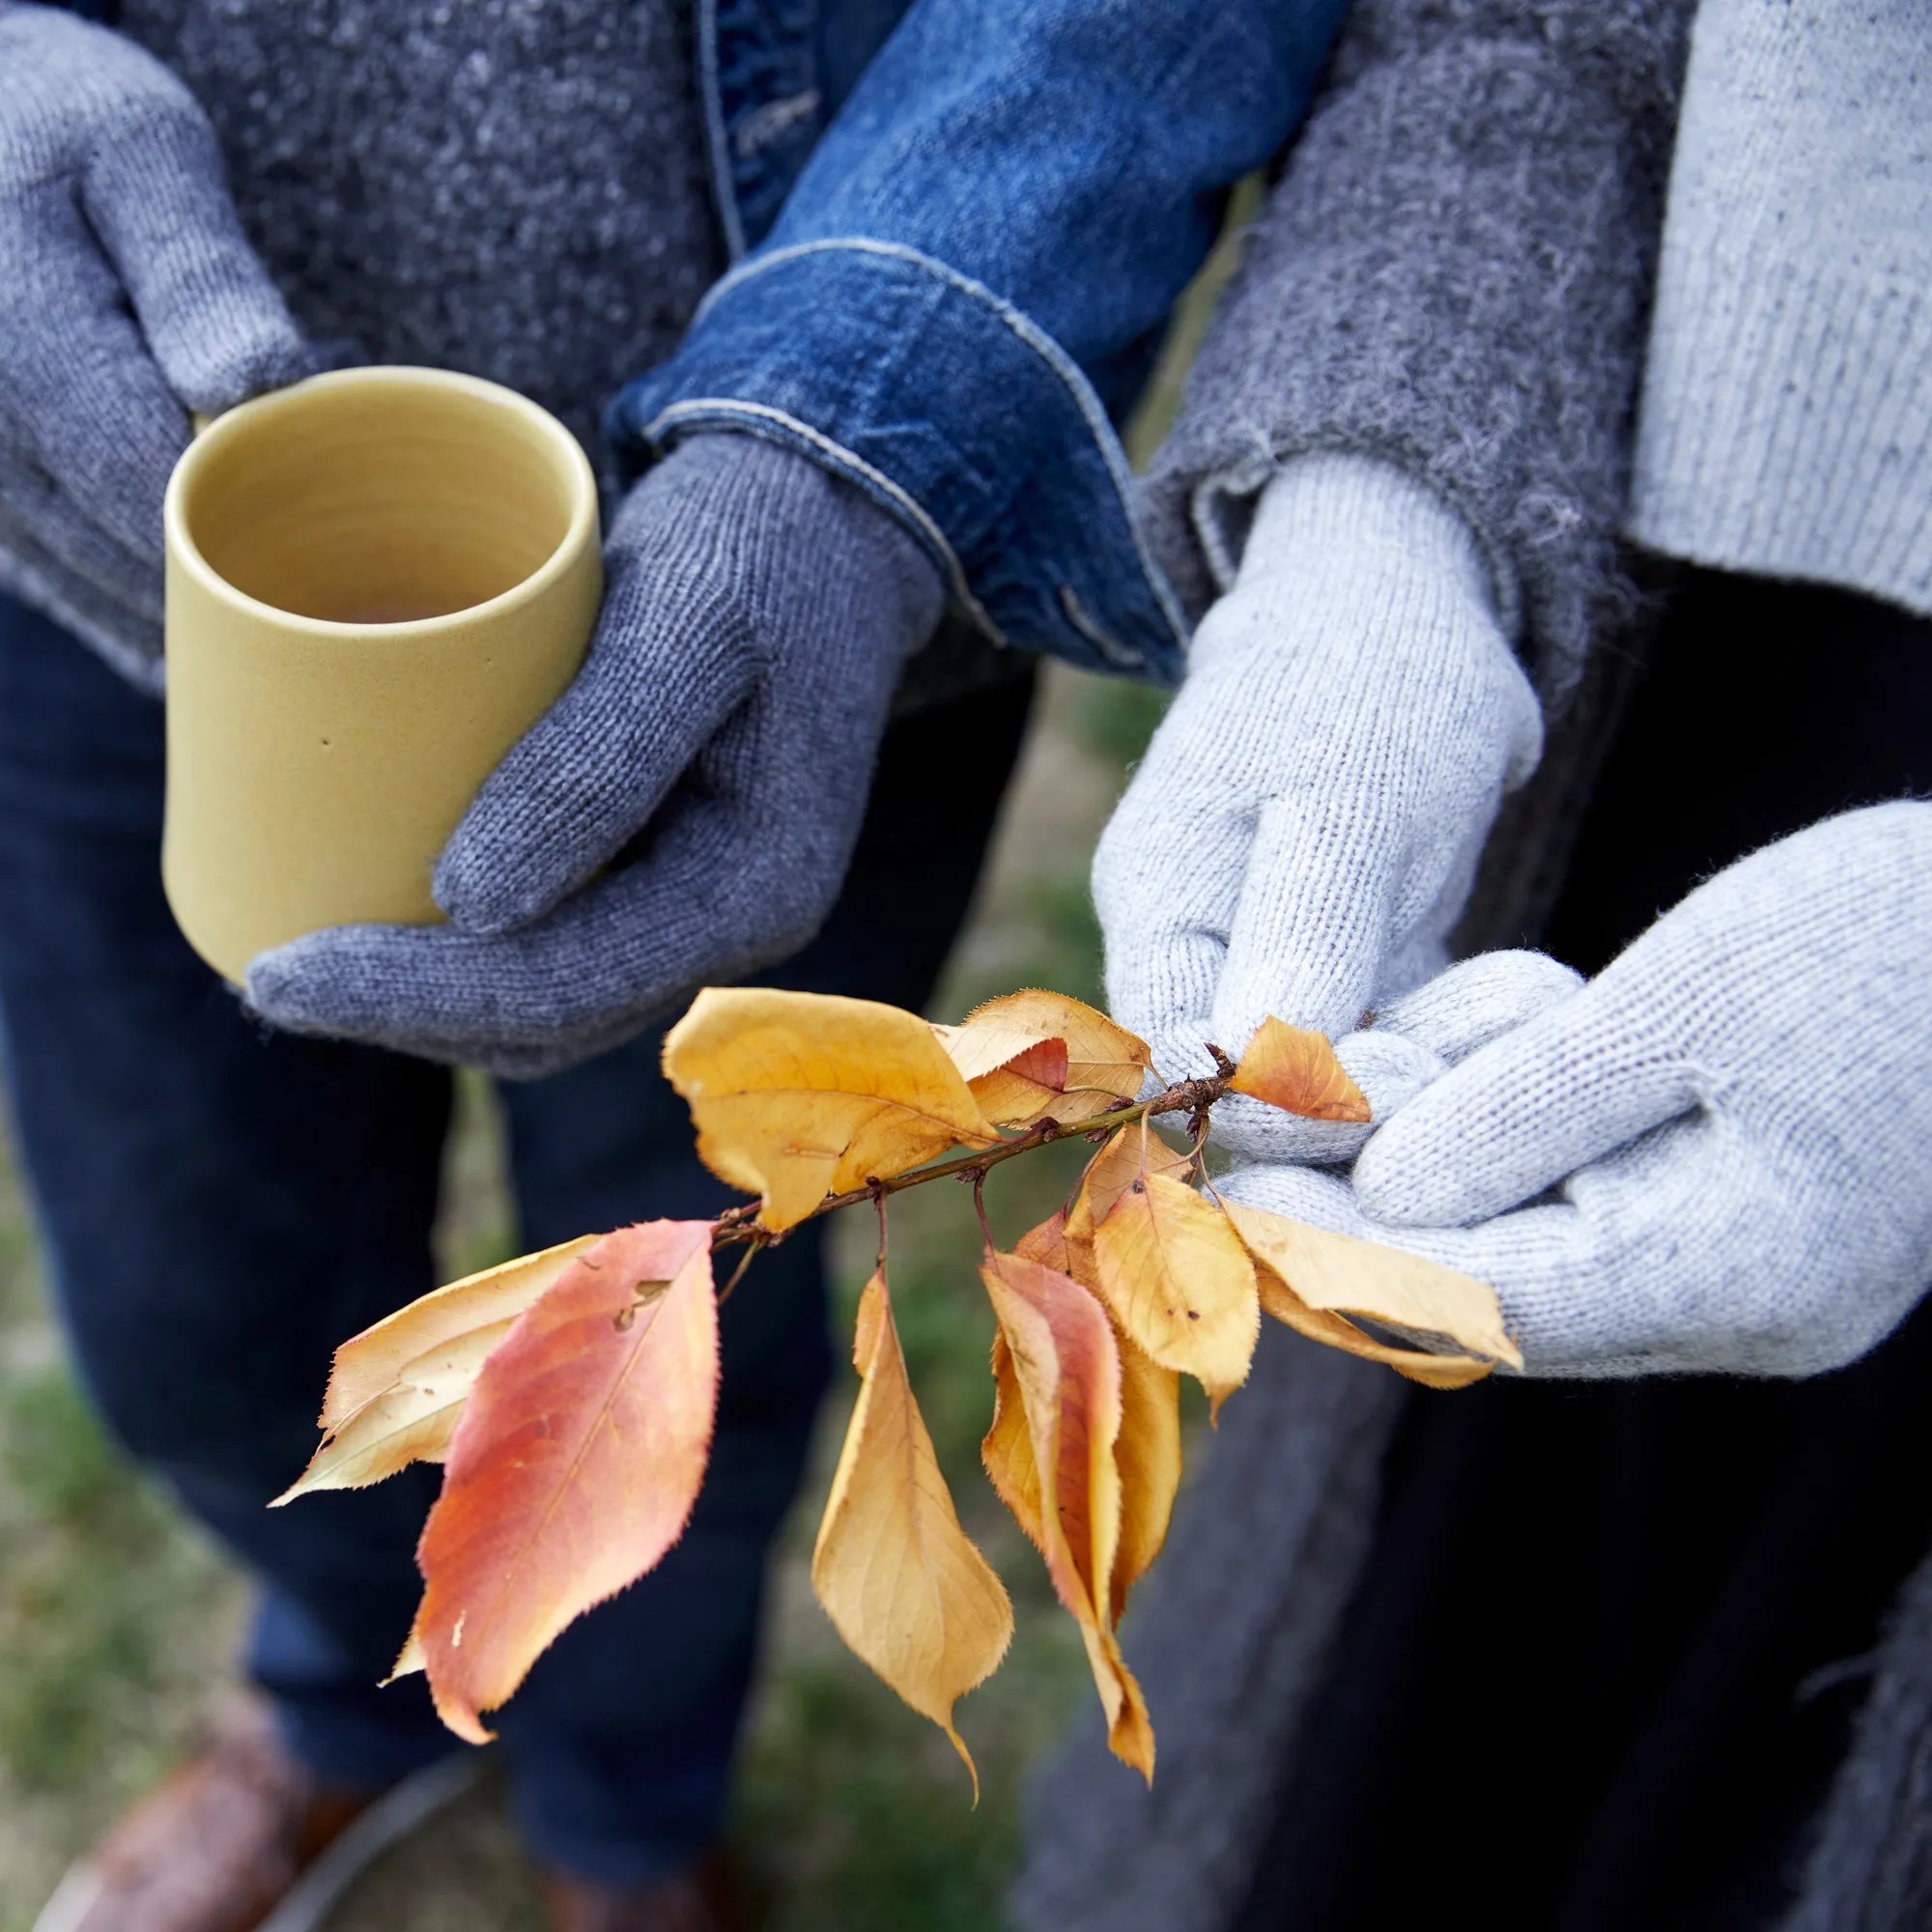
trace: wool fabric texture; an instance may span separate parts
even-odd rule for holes
[[[1858,1358],[1891,1330],[1932,1281],[1932,805],[1908,800],[1833,818],[1739,862],[1673,908],[1587,987],[1434,1083],[1372,1139],[1354,1167],[1354,1194],[1363,1210],[1438,1259],[1493,1284],[1530,1373],[1598,1377],[1670,1372],[1808,1376]],[[1556,1201],[1521,1207],[1558,1182]]]
[[[1725,569],[1834,582],[1932,614],[1932,27],[1920,0],[1879,0],[1853,8],[1819,0],[1705,0],[1698,12],[1672,169],[1628,526],[1649,548]]]
[[[1112,1012],[1150,1040],[1162,1072],[1175,1080],[1212,1072],[1208,1040],[1236,1056],[1266,1016],[1338,1035],[1362,1013],[1437,972],[1502,792],[1533,769],[1542,743],[1539,705],[1497,623],[1480,555],[1463,522],[1425,486],[1376,459],[1321,451],[1293,460],[1267,484],[1236,582],[1199,628],[1184,684],[1104,834],[1093,869]],[[1354,1145],[1256,1101],[1216,1110],[1218,1143],[1287,1158],[1292,1145],[1342,1158]]]
[[[1540,690],[1560,699],[1576,682],[1593,629],[1629,603],[1614,549],[1630,471],[1627,422],[1636,389],[1689,0],[1366,0],[1352,11],[1321,99],[1247,244],[1246,258],[1188,382],[1184,408],[1145,486],[1152,542],[1191,611],[1232,584],[1254,498],[1282,460],[1305,449],[1345,449],[1381,458],[1423,479],[1466,520],[1485,555],[1502,626],[1532,662]]]
[[[205,107],[220,138],[243,228],[310,337],[354,339],[373,360],[449,367],[504,384],[553,411],[594,450],[599,411],[622,384],[669,353],[724,259],[707,174],[690,0],[121,0],[122,30],[169,65]]]
[[[292,1031],[337,1036],[522,1078],[555,1071],[624,1040],[709,981],[728,980],[795,952],[817,928],[837,897],[862,821],[875,755],[902,658],[933,631],[944,596],[937,572],[912,537],[862,494],[792,451],[742,435],[694,437],[646,475],[625,502],[607,540],[608,593],[587,661],[573,685],[489,779],[445,849],[434,882],[451,927],[348,925],[298,939],[250,963],[247,1000],[266,1018]]]
[[[189,436],[189,411],[214,412],[316,366],[279,295],[253,256],[229,199],[214,132],[186,89],[158,63],[118,36],[48,7],[0,6],[0,586],[57,617],[139,685],[156,687],[161,647],[161,505],[167,478]]]

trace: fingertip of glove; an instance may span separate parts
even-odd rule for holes
[[[431,893],[438,906],[460,930],[481,937],[497,937],[531,923],[556,904],[567,889],[553,889],[550,881],[533,878],[528,868],[513,862],[492,841],[465,838],[461,829],[435,867]]]
[[[1398,1116],[1373,1133],[1355,1160],[1351,1178],[1357,1201],[1366,1216],[1394,1227],[1449,1227],[1473,1219],[1451,1176],[1438,1169],[1425,1122],[1410,1112]]]

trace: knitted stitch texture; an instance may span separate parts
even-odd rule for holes
[[[1665,1373],[1810,1376],[1858,1358],[1892,1330],[1932,1282],[1932,803],[1905,800],[1831,818],[1738,861],[1671,908],[1587,987],[1464,1062],[1401,1109],[1367,1144],[1353,1170],[1358,1204],[1394,1240],[1493,1285],[1530,1374],[1597,1377]]]
[[[709,194],[689,0],[122,0],[122,29],[179,73],[215,124],[244,228],[306,330],[314,339],[353,338],[376,360],[451,367],[505,384],[554,411],[593,448],[598,411],[620,384],[669,352],[724,258]]]
[[[311,934],[256,957],[247,973],[250,1004],[274,1023],[523,1077],[554,1072],[619,1043],[708,983],[722,983],[791,953],[815,932],[835,901],[860,830],[879,741],[902,660],[935,626],[944,592],[926,554],[892,516],[806,457],[750,436],[702,434],[684,442],[640,480],[614,521],[606,549],[609,591],[587,660],[571,687],[487,781],[445,849],[434,881],[452,926],[353,925]]]
[[[1484,550],[1506,632],[1527,647],[1541,689],[1559,697],[1574,684],[1594,625],[1627,597],[1613,551],[1629,475],[1628,447],[1689,0],[1363,0],[1338,47],[1332,79],[1249,242],[1247,257],[1191,377],[1179,421],[1147,479],[1148,511],[1158,554],[1196,613],[1232,582],[1252,500],[1280,460],[1304,449],[1339,447],[1384,458],[1424,479],[1466,519]]]
[[[1824,0],[1704,0],[1697,16],[1669,194],[1634,479],[1631,531],[1651,548],[1724,568],[1836,582],[1932,614],[1932,23],[1922,0],[1873,0],[1854,8]]]

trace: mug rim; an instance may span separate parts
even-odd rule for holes
[[[326,372],[264,393],[220,413],[192,439],[174,468],[163,498],[164,534],[169,554],[191,572],[205,590],[244,611],[309,638],[324,636],[363,639],[389,635],[429,636],[513,611],[522,604],[537,600],[569,571],[587,541],[595,542],[599,513],[597,487],[588,458],[575,436],[551,412],[505,385],[463,373],[422,366],[384,364]],[[563,452],[571,497],[569,522],[555,548],[531,574],[491,598],[433,616],[366,623],[304,616],[257,598],[236,586],[210,564],[189,532],[185,500],[197,473],[235,433],[236,423],[297,393],[320,388],[386,384],[426,384],[455,390],[520,413]]]

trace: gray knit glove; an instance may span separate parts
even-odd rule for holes
[[[685,442],[638,485],[616,517],[606,548],[607,602],[585,665],[570,688],[487,781],[440,859],[434,890],[453,927],[345,926],[294,941],[250,963],[247,999],[267,1018],[293,1031],[336,1035],[521,1077],[551,1072],[622,1041],[705,982],[732,979],[791,952],[816,930],[838,893],[864,813],[875,754],[902,657],[925,641],[941,611],[938,571],[890,515],[805,457],[743,435],[717,433]]]
[[[1335,1036],[1438,969],[1503,790],[1528,775],[1541,753],[1540,707],[1496,621],[1486,570],[1463,520],[1391,464],[1325,452],[1294,458],[1265,487],[1234,588],[1208,612],[1193,644],[1186,679],[1101,840],[1094,867],[1094,894],[1106,943],[1106,988],[1114,1016],[1149,1039],[1161,1073],[1175,1080],[1212,1071],[1206,1040],[1236,1056],[1267,1014]],[[1301,1122],[1257,1102],[1234,1100],[1215,1110],[1217,1143],[1272,1159],[1346,1159],[1367,1130]],[[1369,1029],[1344,1055],[1378,1117],[1417,1072],[1380,1029]]]
[[[186,90],[161,64],[125,39],[46,6],[0,5],[0,585],[66,623],[134,682],[156,688],[161,651],[161,500],[171,468],[189,437],[189,411],[211,412],[310,371],[311,355],[238,224],[213,128]]]
[[[1904,802],[1844,814],[1769,847],[1727,869],[1672,909],[1589,986],[1475,1054],[1404,1107],[1370,1142],[1356,1164],[1352,1202],[1300,1191],[1327,1177],[1293,1174],[1295,1200],[1331,1222],[1416,1250],[1493,1284],[1531,1375],[1610,1377],[1670,1371],[1804,1376],[1850,1362],[1889,1332],[1932,1281],[1932,804]],[[1279,1167],[1239,1183],[1256,1206],[1277,1206]],[[1556,1200],[1524,1207],[1554,1184]]]

